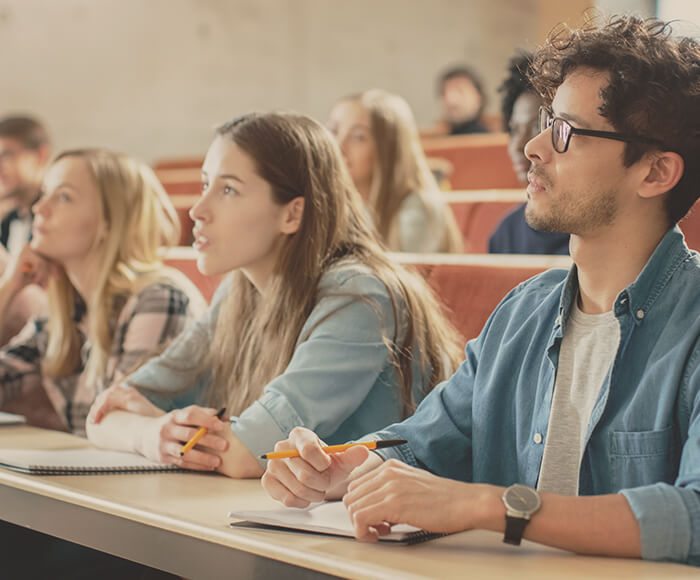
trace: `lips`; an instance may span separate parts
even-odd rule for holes
[[[209,239],[201,233],[201,231],[196,228],[193,230],[193,234],[194,240],[192,246],[196,251],[201,251],[207,247],[211,243]]]
[[[530,194],[540,193],[547,190],[547,184],[545,180],[537,176],[534,171],[530,170],[527,175],[528,184],[527,191]]]
[[[32,226],[32,231],[33,235],[45,235],[47,230],[46,229],[46,228],[36,223],[36,221],[35,221]]]

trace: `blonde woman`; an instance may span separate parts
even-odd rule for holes
[[[202,197],[192,209],[198,268],[205,274],[227,274],[206,316],[170,345],[166,351],[97,399],[88,422],[88,435],[97,445],[139,452],[151,458],[193,469],[217,470],[233,477],[260,477],[264,466],[256,459],[298,425],[314,426],[331,442],[341,442],[408,415],[431,388],[455,367],[461,355],[457,338],[422,280],[389,261],[367,224],[363,207],[330,133],[312,119],[292,114],[251,114],[220,126],[202,167]],[[198,446],[181,457],[180,448],[201,426],[210,429]],[[214,416],[216,408],[225,406],[232,418],[221,422]]]
[[[368,207],[380,236],[390,250],[408,252],[462,252],[461,237],[452,213],[447,205],[429,168],[419,140],[416,124],[409,105],[401,97],[375,88],[360,94],[341,99],[331,110],[329,127],[339,143],[344,159],[355,185]]]
[[[49,317],[33,320],[0,351],[0,408],[24,414],[32,424],[84,434],[86,415],[97,393],[113,382],[119,380],[162,345],[181,332],[189,322],[202,314],[206,306],[196,288],[179,272],[163,267],[158,250],[177,241],[179,232],[178,217],[163,188],[148,167],[125,156],[101,150],[75,150],[60,154],[47,170],[40,199],[34,205],[33,239],[21,252],[14,267],[7,270],[0,285],[0,312],[4,313],[13,297],[26,285],[37,282],[48,284]]]

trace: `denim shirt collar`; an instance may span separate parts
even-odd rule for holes
[[[686,245],[679,227],[675,225],[664,236],[654,251],[635,281],[625,288],[618,295],[613,306],[615,316],[619,317],[629,312],[637,326],[642,324],[646,315],[676,270],[688,259],[693,255]],[[563,336],[573,301],[576,297],[578,292],[578,284],[577,267],[574,263],[565,280],[559,304],[559,315],[556,321],[557,336]]]

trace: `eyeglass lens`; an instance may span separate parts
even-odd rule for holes
[[[552,129],[552,142],[554,149],[558,152],[562,152],[566,150],[571,131],[571,125],[562,119],[553,117],[550,111],[543,108],[540,111],[540,120],[539,118],[540,133],[551,127]]]

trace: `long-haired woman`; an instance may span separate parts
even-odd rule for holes
[[[189,329],[164,352],[98,398],[88,421],[88,435],[97,445],[140,452],[149,457],[195,469],[215,469],[234,477],[261,476],[262,466],[256,459],[298,425],[312,426],[333,442],[345,441],[408,415],[421,398],[456,365],[460,357],[456,336],[421,279],[389,261],[366,220],[365,213],[330,132],[311,119],[294,114],[274,113],[245,115],[220,127],[204,161],[202,196],[192,209],[198,268],[205,274],[228,274],[205,317]],[[180,448],[202,425],[210,430],[198,446],[180,458]],[[220,421],[213,415],[218,407],[225,407],[232,420]]]
[[[375,89],[341,99],[333,108],[330,115],[329,127],[338,141],[346,164],[356,187],[365,201],[380,236],[390,250],[408,252],[462,252],[461,237],[454,218],[430,170],[421,146],[415,121],[409,105],[403,98],[379,89]]]
[[[0,408],[25,414],[31,423],[84,434],[86,416],[95,397],[102,389],[126,375],[203,313],[207,306],[196,288],[180,272],[164,267],[158,251],[178,240],[179,224],[175,210],[159,181],[148,167],[128,157],[103,150],[65,151],[51,163],[44,178],[42,195],[34,206],[33,238],[0,282],[0,313],[4,312],[14,296],[26,285],[36,282],[48,283],[49,317],[34,319],[0,351]]]

